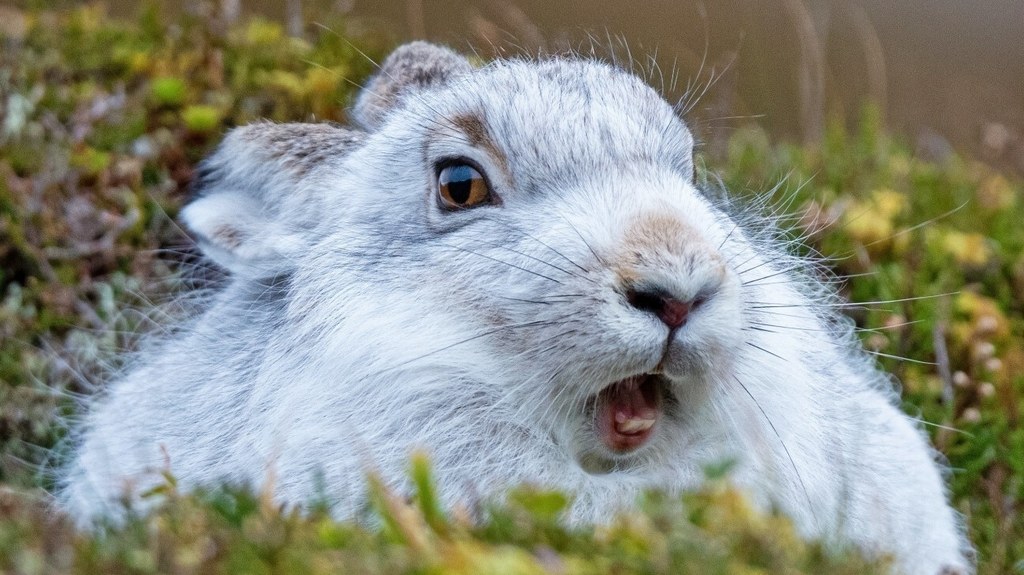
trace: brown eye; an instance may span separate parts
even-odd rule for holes
[[[448,209],[459,209],[472,207],[490,202],[490,191],[482,175],[475,169],[467,164],[455,163],[442,168],[438,177],[438,190],[442,206]]]

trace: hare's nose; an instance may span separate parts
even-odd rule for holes
[[[666,325],[673,330],[683,326],[686,322],[694,302],[679,300],[661,291],[656,290],[648,291],[631,290],[626,293],[627,300],[634,308],[654,314]]]

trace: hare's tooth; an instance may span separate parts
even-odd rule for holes
[[[618,422],[617,429],[620,433],[629,434],[636,433],[650,429],[654,424],[656,420],[652,419],[631,418],[621,422]]]

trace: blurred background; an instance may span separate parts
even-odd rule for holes
[[[230,20],[255,14],[281,21],[292,35],[301,35],[343,14],[353,30],[395,42],[415,38],[436,40],[489,57],[499,53],[582,50],[633,61],[652,76],[651,82],[673,98],[685,98],[687,89],[700,96],[687,117],[710,146],[741,124],[754,121],[776,137],[813,143],[819,140],[829,117],[836,115],[855,123],[866,102],[876,104],[887,127],[905,135],[925,159],[943,160],[954,148],[1002,168],[1024,171],[1024,0],[718,0],[710,2],[672,0],[557,2],[539,0],[219,0],[219,11]],[[133,0],[110,0],[110,14],[130,18],[139,8]],[[170,12],[195,10],[195,1],[169,0],[161,6]]]

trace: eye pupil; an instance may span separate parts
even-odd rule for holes
[[[468,164],[454,163],[443,168],[438,175],[438,192],[442,205],[449,209],[466,208],[490,202],[491,198],[489,189],[482,175],[474,168]]]
[[[460,204],[465,204],[470,198],[472,187],[474,170],[466,166],[453,166],[448,185],[449,195],[454,202]]]
[[[469,200],[471,188],[471,182],[467,180],[454,182],[449,183],[449,194],[454,202],[460,204],[464,204]]]

